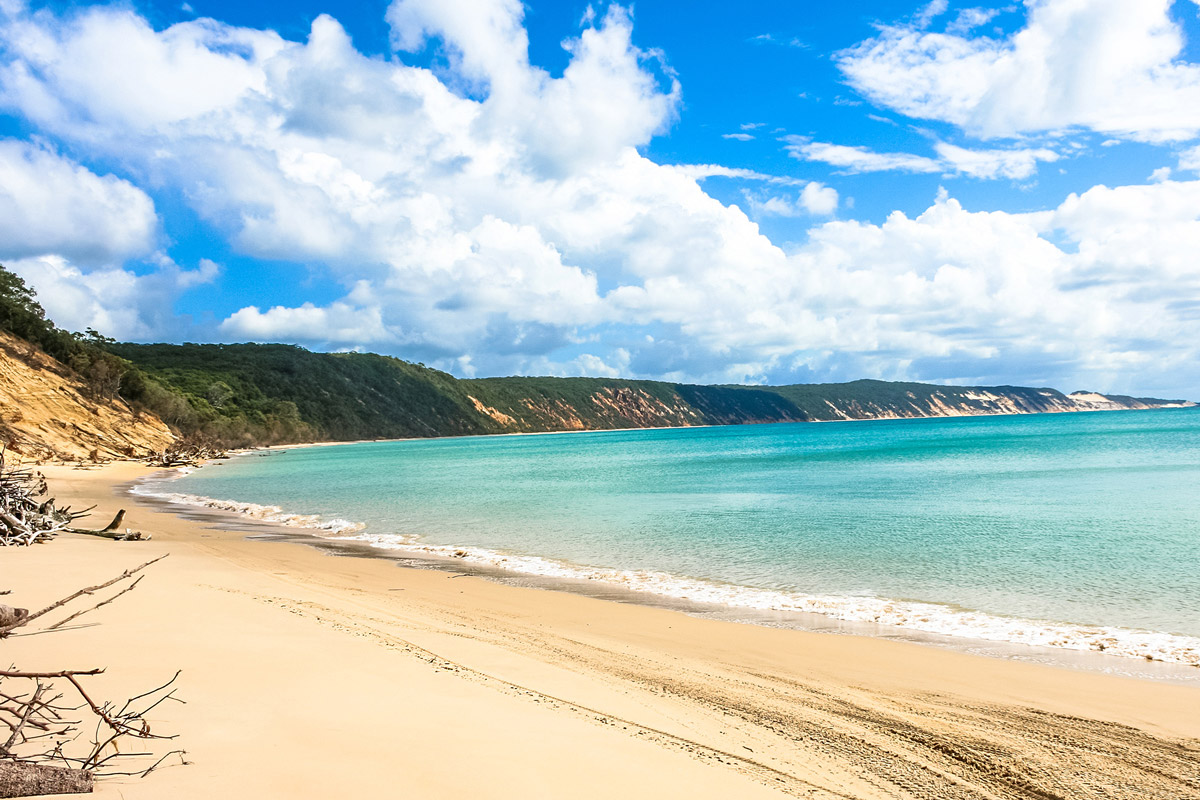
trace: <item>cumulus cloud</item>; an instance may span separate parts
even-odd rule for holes
[[[979,179],[1007,178],[1017,180],[1028,178],[1036,174],[1038,162],[1055,162],[1059,157],[1058,153],[1045,148],[969,149],[938,141],[934,146],[939,158],[935,159],[907,153],[882,153],[863,147],[812,141],[806,137],[786,136],[785,148],[792,157],[802,160],[822,162],[841,168],[851,173],[894,171],[914,173],[934,173],[959,174]]]
[[[264,89],[265,75],[255,66],[285,46],[277,34],[232,27],[205,19],[181,23],[156,33],[142,17],[127,9],[101,6],[88,8],[63,19],[19,10],[5,21],[0,42],[6,57],[0,69],[0,104],[15,108],[36,122],[54,130],[69,125],[78,138],[109,138],[115,129],[132,128],[151,129],[211,115],[249,93]]]
[[[44,147],[10,139],[0,141],[0,259],[17,259],[46,254],[57,254],[78,260],[118,261],[131,256],[144,254],[152,249],[157,228],[157,219],[152,201],[143,191],[127,181],[111,175],[102,177]]]
[[[391,27],[392,39],[398,49],[411,52],[419,49],[432,37],[440,38],[456,59],[456,72],[478,80],[487,80],[495,92],[521,91],[532,76],[528,60],[528,38],[522,23],[524,11],[520,0],[468,0],[456,3],[447,3],[436,0],[395,0],[387,9],[386,18]]]
[[[381,342],[393,338],[384,323],[380,307],[359,307],[346,302],[336,302],[327,307],[317,307],[310,302],[295,308],[276,306],[264,311],[255,306],[244,307],[220,323],[220,330],[234,337],[262,341],[290,341],[311,339],[314,331],[319,332],[320,337],[329,343]]]
[[[753,214],[757,216],[767,215],[772,216],[797,217],[806,215],[827,216],[834,214],[839,204],[839,196],[836,190],[818,182],[808,182],[796,196],[773,195],[764,197],[752,192],[746,192],[745,196]]]
[[[520,3],[503,0],[452,3],[400,0],[388,12],[398,48],[442,48],[450,66],[438,72],[360,54],[335,19],[319,16],[305,42],[201,19],[158,30],[127,9],[101,7],[68,14],[18,12],[0,26],[0,103],[58,142],[127,168],[126,178],[81,177],[75,182],[137,193],[130,180],[171,187],[243,256],[321,265],[344,288],[334,301],[289,304],[258,299],[219,322],[219,335],[385,350],[466,374],[585,372],[718,381],[877,377],[1055,383],[1104,389],[1200,385],[1196,298],[1200,181],[1093,189],[1035,215],[972,211],[944,193],[921,215],[893,214],[878,224],[836,219],[812,226],[793,248],[773,243],[739,206],[723,204],[703,190],[705,178],[756,182],[761,213],[833,215],[840,199],[832,186],[721,165],[658,165],[638,151],[678,113],[680,86],[658,56],[633,46],[630,13],[617,7],[585,19],[559,78],[529,63]],[[173,298],[217,270],[78,264],[60,252],[15,263],[71,327],[93,326],[123,338],[170,330]],[[968,150],[942,144],[935,159],[792,139],[793,154],[856,170],[879,167],[1023,180],[1055,152],[1035,149]],[[110,246],[114,258],[137,248]]]
[[[199,285],[211,282],[219,272],[218,264],[202,259],[196,269],[185,270],[166,259],[159,258],[151,271],[141,273],[118,267],[82,268],[61,255],[47,255],[38,257],[6,261],[4,266],[23,278],[37,293],[38,300],[56,324],[68,330],[79,331],[92,328],[122,340],[155,340],[159,337],[183,334],[187,323],[175,315],[173,307],[180,294]]]
[[[962,15],[942,33],[925,29],[931,19],[926,13],[914,23],[882,26],[878,35],[838,54],[837,63],[850,83],[873,101],[913,117],[948,121],[982,137],[1006,137],[1080,127],[1127,139],[1155,142],[1192,139],[1200,132],[1200,65],[1183,60],[1183,30],[1171,17],[1172,0],[1038,0],[1026,3],[1028,14],[1025,26],[1007,38],[969,37],[969,32],[987,13]]]
[[[837,209],[839,197],[836,190],[817,182],[811,182],[803,188],[800,197],[800,202],[810,213],[822,215],[830,215]]]
[[[1095,189],[1068,198],[1053,211],[1037,213],[969,212],[946,194],[916,219],[895,212],[881,226],[832,221],[810,232],[810,243],[792,257],[794,262],[814,267],[806,274],[822,276],[820,285],[809,285],[810,308],[836,308],[839,323],[837,339],[866,354],[877,344],[895,359],[897,349],[916,356],[908,367],[919,377],[945,377],[950,363],[963,372],[959,376],[998,377],[995,364],[1022,362],[1029,382],[1073,381],[1079,385],[1113,385],[1137,373],[1143,385],[1184,386],[1194,381],[1198,368],[1188,363],[1195,346],[1184,343],[1200,317],[1194,298],[1200,295],[1200,267],[1187,254],[1200,244],[1200,182],[1167,184]]]

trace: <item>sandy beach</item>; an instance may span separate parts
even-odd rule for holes
[[[13,637],[4,643],[5,660],[27,669],[108,668],[93,684],[101,695],[124,696],[158,685],[179,669],[179,703],[160,706],[152,721],[187,751],[187,766],[171,762],[144,779],[115,778],[97,784],[99,798],[407,797],[970,798],[1200,798],[1200,689],[963,654],[904,642],[776,629],[694,618],[678,612],[514,586],[437,571],[400,568],[387,560],[334,557],[302,544],[259,541],[137,504],[118,488],[149,471],[140,465],[115,464],[97,469],[47,468],[53,495],[76,506],[98,504],[93,519],[106,521],[118,507],[130,509],[125,524],[153,535],[153,541],[122,543],[66,534],[48,545],[0,550],[0,587],[13,590],[9,602],[34,608],[166,552],[135,592],[85,618],[88,624],[54,633]]]

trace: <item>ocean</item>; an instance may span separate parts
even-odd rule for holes
[[[609,585],[651,598],[665,598],[738,611],[821,618],[972,641],[1084,651],[1200,667],[1200,409],[1165,410],[640,430],[378,442],[254,452],[193,471],[148,481],[133,491],[180,503],[212,507],[408,555],[553,579]]]

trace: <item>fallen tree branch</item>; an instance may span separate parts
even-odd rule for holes
[[[0,678],[52,679],[57,678],[71,678],[75,676],[103,674],[106,671],[102,668],[95,668],[87,670],[67,670],[43,672],[35,672],[15,670],[0,670]]]
[[[31,671],[12,666],[0,671],[0,774],[0,798],[91,791],[94,778],[109,775],[146,775],[177,753],[184,764],[180,749],[161,754],[156,747],[128,747],[124,739],[169,740],[175,737],[154,733],[146,716],[168,700],[180,702],[173,687],[180,673],[156,688],[119,703],[95,698],[86,686],[88,679],[103,673],[104,668]],[[77,529],[71,525],[86,513],[56,507],[55,498],[38,500],[46,495],[45,477],[28,469],[8,468],[0,446],[0,545],[28,545],[47,541],[61,530],[116,539],[141,539],[141,534],[120,530],[126,513],[122,508],[107,526],[98,530]],[[30,610],[0,603],[0,641],[62,607],[124,582],[113,595],[73,612],[54,624],[27,632],[33,634],[57,631],[86,614],[110,604],[140,585],[146,568],[166,557],[165,553],[96,585],[84,587],[30,614]],[[145,769],[139,759],[153,760]],[[137,767],[128,772],[125,764]]]
[[[136,588],[144,576],[139,576],[134,582],[111,597],[89,608],[79,611],[60,621],[47,627],[46,630],[55,630],[80,616],[100,608],[111,603],[124,594],[129,592]]]
[[[64,529],[86,512],[72,513],[68,508],[58,509],[53,498],[42,501],[38,499],[48,493],[44,476],[27,468],[9,467],[6,461],[4,448],[0,448],[0,546],[26,546],[49,541],[58,532]]]
[[[133,568],[128,569],[115,578],[100,584],[79,590],[72,594],[55,602],[41,610],[30,614],[21,621],[4,627],[0,627],[0,639],[9,634],[12,630],[26,625],[36,619],[84,595],[88,595],[129,578],[149,566],[167,557],[167,553]]]
[[[103,535],[115,531],[120,525],[126,513],[125,509],[120,509],[110,523],[102,529],[90,529],[66,528],[67,531],[74,533],[97,535]]]
[[[0,766],[15,763],[42,764],[60,764],[90,776],[146,774],[161,764],[167,756],[183,752],[176,749],[159,757],[149,768],[133,772],[115,772],[103,768],[112,761],[155,756],[154,752],[144,752],[121,747],[118,742],[127,737],[145,740],[172,740],[175,736],[155,734],[145,715],[167,700],[181,701],[174,697],[175,690],[170,688],[178,678],[179,672],[161,686],[127,700],[119,709],[112,703],[95,701],[80,679],[104,673],[102,668],[86,670],[34,671],[12,669],[0,671],[0,681],[32,681],[32,690],[27,692],[0,692],[7,705],[0,705],[0,719],[10,730],[9,738],[0,746]],[[79,739],[81,721],[66,717],[85,707],[96,721],[96,731],[84,748],[72,745]],[[62,679],[71,684],[83,704],[76,706],[63,705],[61,693],[48,698],[52,691],[51,680]],[[5,793],[8,789],[0,782],[0,797],[19,796]],[[55,743],[48,747],[41,740],[56,739]]]

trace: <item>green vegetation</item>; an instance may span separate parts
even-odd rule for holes
[[[138,368],[140,382],[126,381],[121,390],[127,400],[153,411],[184,436],[197,436],[228,445],[468,434],[489,432],[450,375],[392,358],[370,354],[318,354],[290,345],[274,344],[198,345],[111,345],[111,351]]]
[[[16,276],[0,268],[0,327],[37,345],[84,376],[97,392],[111,398],[117,391],[134,409],[155,413],[181,436],[231,447],[322,440],[422,437],[515,432],[929,416],[956,413],[1071,410],[1071,400],[1053,389],[955,387],[865,380],[839,384],[801,384],[779,387],[707,386],[621,379],[518,377],[459,380],[449,374],[391,357],[354,353],[324,354],[284,344],[119,344],[90,331],[83,335],[62,332],[49,322],[30,289]]]
[[[155,411],[179,431],[230,443],[418,437],[516,432],[926,416],[954,413],[1066,410],[1071,402],[1056,390],[1003,387],[987,389],[864,380],[841,384],[806,384],[778,387],[707,386],[618,379],[519,377],[459,380],[445,373],[392,358],[368,354],[321,354],[286,345],[154,345],[118,344],[109,347],[145,376],[146,395],[122,386],[126,397]],[[152,393],[169,392],[167,401]]]
[[[47,319],[43,308],[37,301],[34,293],[19,276],[0,266],[0,329],[33,344],[84,378],[94,397],[108,399],[115,397],[127,368],[121,360],[107,352],[106,347],[113,342],[90,329],[84,334],[70,333],[60,329]]]

